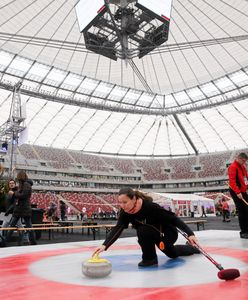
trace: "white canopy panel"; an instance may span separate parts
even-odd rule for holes
[[[54,102],[34,97],[22,95],[22,100],[26,105],[26,119],[25,123],[28,128],[28,137],[27,142],[31,144],[59,148],[67,148],[91,152],[116,154],[120,155],[157,156],[194,155],[194,150],[173,116],[154,116],[115,112],[92,109]],[[200,153],[223,151],[230,149],[248,148],[248,112],[247,99],[224,105],[214,108],[179,115],[179,119],[190,139]],[[11,103],[12,91],[0,90],[0,125],[8,119]]]
[[[167,94],[195,86],[218,78],[248,65],[248,43],[247,39],[248,25],[248,2],[241,0],[178,0],[173,2],[171,17],[169,37],[168,41],[141,59],[134,58],[133,61],[153,92]],[[2,0],[0,6],[0,48],[33,60],[57,67],[63,70],[134,88],[145,89],[133,68],[120,58],[116,62],[98,54],[86,50],[83,35],[80,31],[77,20],[74,0],[28,0],[24,1],[12,0]],[[87,19],[88,10],[85,10],[85,15]]]
[[[213,200],[209,198],[198,195],[192,194],[188,194],[170,193],[154,193],[159,195],[167,200],[176,200],[181,201],[179,200],[185,201],[183,200],[193,201],[210,202],[214,203],[214,200]]]
[[[117,155],[156,156],[173,156],[248,148],[248,106],[247,102],[248,88],[248,2],[240,0],[183,0],[173,1],[169,37],[168,41],[141,59],[134,58],[132,64],[120,59],[114,61],[89,51],[85,48],[83,36],[79,29],[73,0],[39,0],[13,1],[2,0],[0,6],[0,126],[8,120],[14,85],[22,78],[21,97],[22,103],[26,103],[26,118],[25,123],[28,128],[28,143],[59,148],[67,148],[98,153],[108,153]]]

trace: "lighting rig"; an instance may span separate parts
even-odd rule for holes
[[[80,30],[84,36],[86,48],[94,52],[102,55],[114,60],[121,59],[131,59],[137,56],[141,58],[168,40],[169,29],[172,0],[163,1],[159,0],[79,0],[75,6],[77,16]]]

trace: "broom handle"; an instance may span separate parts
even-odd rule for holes
[[[216,261],[202,248],[197,244],[193,245],[209,260],[220,270],[224,270],[224,269],[221,264],[220,264]],[[190,241],[187,234],[178,228],[177,227],[178,232],[184,236],[188,241],[189,243]]]
[[[248,203],[242,196],[241,200],[248,206]]]

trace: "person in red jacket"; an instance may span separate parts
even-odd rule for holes
[[[230,222],[230,213],[229,206],[226,200],[227,199],[222,199],[222,210],[223,222]]]
[[[240,153],[232,164],[228,167],[229,184],[229,188],[231,196],[234,201],[238,214],[240,230],[240,237],[248,240],[248,194],[246,193],[248,185],[248,174],[245,165],[248,159],[247,153]]]

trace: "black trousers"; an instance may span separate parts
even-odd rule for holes
[[[18,221],[21,217],[13,215],[10,221],[9,227],[16,227],[16,225]],[[22,217],[24,221],[27,228],[32,228],[32,226],[31,217]],[[29,231],[29,238],[32,244],[36,243],[35,235],[33,230]],[[9,230],[11,231],[7,231],[6,237],[5,239],[7,243],[10,239],[13,233],[13,230]]]
[[[230,214],[231,213],[227,210],[223,210],[223,221],[229,220]]]
[[[61,220],[64,221],[65,219],[65,212],[61,212]]]
[[[171,258],[176,258],[179,256],[187,256],[191,255],[195,253],[195,248],[190,245],[174,245],[178,237],[178,233],[175,231],[171,231],[167,233],[161,239],[160,233],[152,227],[144,224],[138,227],[137,230],[138,242],[142,250],[142,260],[151,260],[157,258],[156,250],[156,246],[159,247],[159,243],[162,241],[164,242],[165,248],[162,252]]]
[[[230,193],[233,200],[235,204],[236,208],[238,212],[238,216],[239,224],[241,232],[240,232],[241,234],[246,233],[248,234],[248,205],[245,204],[242,200],[238,198],[236,193],[230,189]],[[248,194],[246,193],[242,193],[244,199],[248,202]]]
[[[0,234],[0,247],[5,247],[6,245],[5,246],[5,241],[4,237]]]

